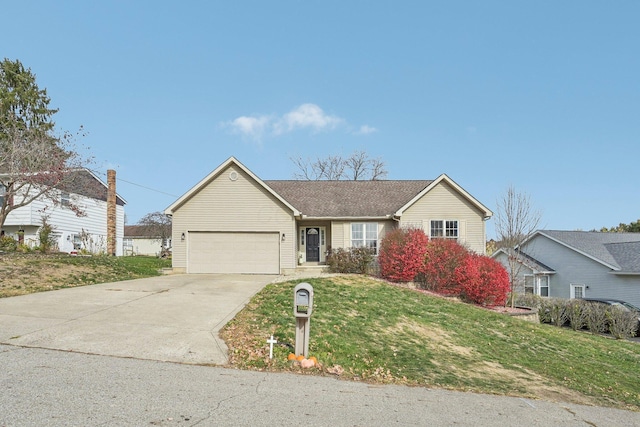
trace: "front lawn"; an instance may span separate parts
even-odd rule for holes
[[[7,297],[57,289],[155,276],[160,275],[162,268],[171,267],[171,261],[159,258],[138,256],[134,257],[85,256],[70,256],[66,254],[58,254],[46,255],[34,253],[22,254],[16,253],[0,254],[0,297]]]
[[[276,371],[290,370],[313,375],[338,375],[342,378],[379,383],[394,383],[497,394],[541,398],[640,410],[640,383],[637,379],[640,365],[640,344],[544,325],[530,323],[478,307],[400,287],[362,276],[340,276],[331,278],[305,280],[314,286],[315,299],[310,326],[310,354],[319,360],[321,368],[302,369],[286,359],[292,348],[281,345],[274,347],[274,359],[269,361],[267,339],[272,333],[280,343],[295,344],[295,319],[293,315],[293,289],[299,281],[267,285],[220,333],[229,347],[230,363],[237,368]]]

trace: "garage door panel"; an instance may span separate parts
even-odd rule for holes
[[[188,273],[238,273],[261,274],[279,274],[280,250],[279,233],[254,233],[240,232],[236,233],[222,232],[189,232]]]

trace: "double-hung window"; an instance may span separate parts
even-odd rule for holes
[[[549,276],[537,275],[539,276],[529,275],[524,275],[524,288],[526,294],[533,294],[545,297],[549,297]]]
[[[437,238],[442,238],[453,239],[457,240],[459,236],[459,225],[457,220],[430,220],[430,236],[432,239]]]
[[[367,247],[373,249],[375,255],[377,254],[378,240],[378,223],[351,223],[351,247]]]

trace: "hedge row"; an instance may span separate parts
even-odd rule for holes
[[[637,312],[630,311],[622,307],[578,299],[546,298],[528,294],[516,296],[516,304],[519,305],[537,308],[540,322],[561,326],[568,326],[575,330],[587,330],[594,334],[608,333],[618,339],[625,339],[636,335],[638,331],[639,321]]]

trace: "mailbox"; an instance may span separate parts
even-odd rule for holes
[[[296,331],[295,354],[298,355],[303,355],[308,358],[310,322],[310,317],[312,313],[313,301],[313,287],[308,283],[304,282],[297,285],[294,290],[294,315],[296,319]]]
[[[297,317],[308,318],[311,316],[313,303],[313,288],[310,284],[305,282],[297,285],[294,290],[294,316]]]

